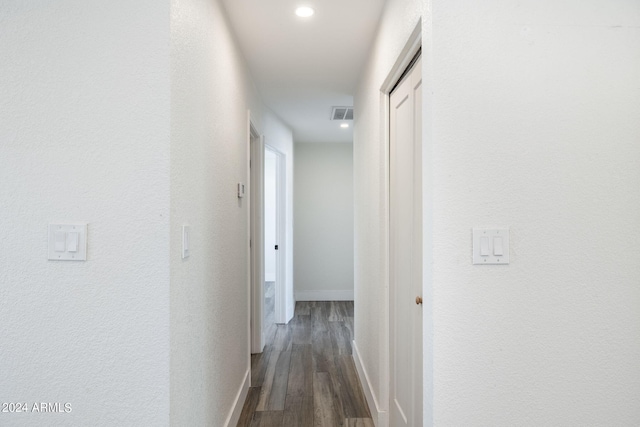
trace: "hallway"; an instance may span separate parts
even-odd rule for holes
[[[252,355],[251,366],[252,383],[237,426],[275,426],[299,427],[324,426],[373,427],[373,422],[369,412],[352,357],[351,342],[353,338],[353,301],[335,302],[297,302],[294,317],[287,325],[278,325],[266,339],[267,344],[263,353]]]

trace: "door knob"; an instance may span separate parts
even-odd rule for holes
[[[423,304],[422,303],[422,298],[419,296],[417,296],[415,301],[417,305]]]

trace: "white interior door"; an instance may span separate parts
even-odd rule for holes
[[[422,129],[421,64],[419,59],[390,96],[390,259],[390,425],[396,427],[413,427],[422,425],[422,305],[416,302],[422,295],[422,252],[421,139]]]

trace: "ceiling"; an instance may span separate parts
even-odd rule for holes
[[[265,104],[271,109],[292,129],[295,142],[351,142],[353,137],[352,122],[347,130],[340,128],[340,122],[330,120],[332,106],[352,106],[354,93],[358,78],[370,48],[385,0],[222,0],[254,80]],[[316,12],[311,18],[300,18],[294,14],[297,6],[311,6]]]

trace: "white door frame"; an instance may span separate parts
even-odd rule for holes
[[[389,427],[390,389],[390,351],[391,347],[390,326],[390,260],[390,127],[389,119],[390,115],[390,94],[415,56],[422,46],[422,19],[420,19],[381,87],[384,118],[383,140],[384,144],[384,181],[385,189],[384,193],[385,221],[386,230],[383,250],[385,287],[380,306],[379,343],[380,388],[378,420],[378,427]]]
[[[286,288],[285,284],[286,274],[286,257],[288,249],[286,239],[286,155],[276,148],[265,143],[265,149],[267,149],[276,155],[276,240],[278,247],[276,254],[276,271],[275,294],[275,322],[282,324],[286,323],[286,313],[285,294]]]
[[[261,353],[265,347],[264,324],[264,208],[264,157],[266,146],[264,136],[260,135],[252,121],[249,111],[248,126],[249,154],[249,184],[248,188],[250,212],[249,218],[250,238],[249,246],[250,256],[249,276],[250,300],[249,320],[250,330],[250,345],[251,353]],[[267,147],[277,156],[276,196],[276,220],[277,224],[276,237],[279,247],[276,257],[275,323],[286,323],[286,257],[287,253],[286,224],[286,155],[272,146]]]
[[[251,353],[259,353],[263,351],[264,345],[263,321],[264,305],[264,192],[264,138],[258,132],[251,119],[251,113],[249,112],[248,124],[249,158],[249,184],[248,188],[250,233],[249,241],[250,279],[250,308],[249,312],[250,338],[250,345]]]

